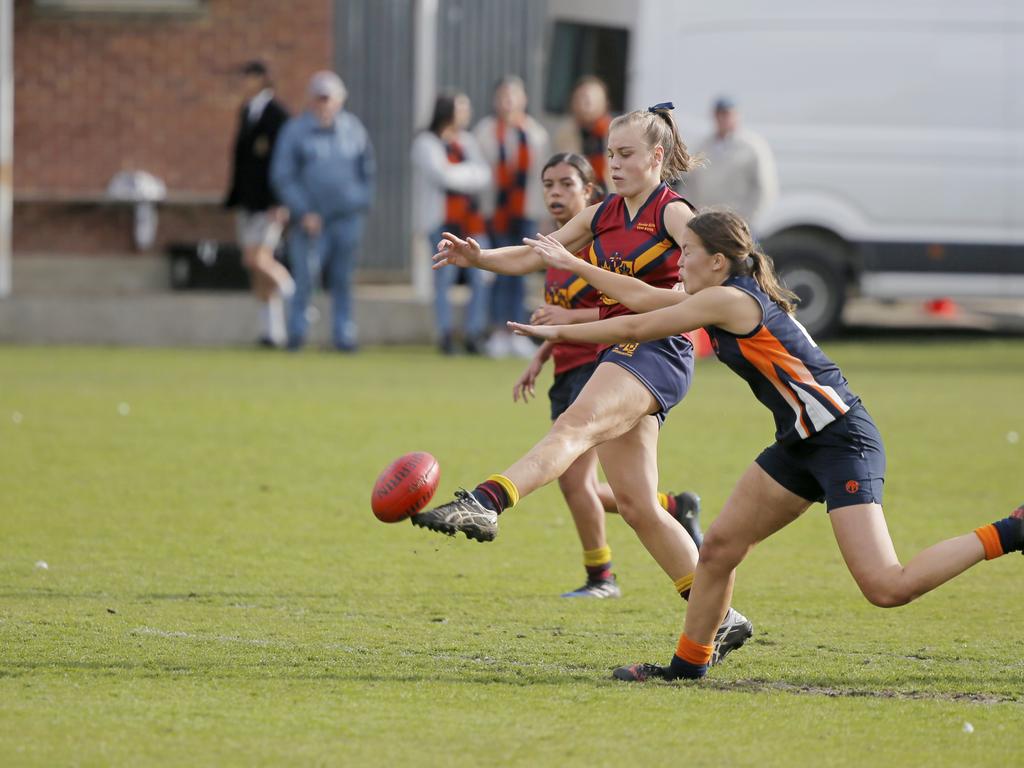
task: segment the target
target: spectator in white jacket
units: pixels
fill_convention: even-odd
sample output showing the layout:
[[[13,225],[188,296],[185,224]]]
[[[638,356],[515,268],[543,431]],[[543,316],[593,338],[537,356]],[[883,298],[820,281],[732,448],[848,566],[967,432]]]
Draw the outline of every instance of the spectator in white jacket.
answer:
[[[765,140],[754,132],[741,128],[736,105],[730,98],[722,97],[715,101],[713,109],[715,132],[697,148],[697,154],[704,156],[705,164],[686,175],[681,190],[698,208],[713,207],[726,207],[736,212],[756,229],[759,218],[777,197],[778,183],[773,153]]]
[[[491,171],[473,137],[467,130],[472,115],[470,99],[464,93],[449,91],[437,96],[429,127],[418,134],[412,143],[413,183],[413,219],[416,232],[429,240],[432,254],[444,231],[457,233],[460,238],[471,237],[481,243],[489,243],[485,221],[479,209],[477,196],[491,184]],[[448,295],[449,289],[458,279],[470,288],[470,299],[466,309],[462,340],[467,352],[477,354],[481,351],[487,320],[487,278],[482,270],[467,267],[460,270],[433,270],[435,292],[434,303],[440,350],[445,354],[454,354],[455,348],[452,311]]]
[[[546,130],[526,112],[527,95],[524,83],[519,77],[510,75],[502,78],[494,89],[493,106],[494,114],[482,119],[473,131],[493,172],[493,184],[481,198],[484,213],[487,218],[493,247],[521,246],[523,237],[533,237],[538,230],[538,224],[546,216],[541,179],[543,166],[548,157],[549,138]],[[496,329],[488,344],[487,354],[501,358],[511,354],[531,358],[536,350],[533,343],[521,336],[514,336],[506,330],[506,321],[528,317],[525,301],[525,278],[521,275],[497,275],[491,293],[491,320]]]

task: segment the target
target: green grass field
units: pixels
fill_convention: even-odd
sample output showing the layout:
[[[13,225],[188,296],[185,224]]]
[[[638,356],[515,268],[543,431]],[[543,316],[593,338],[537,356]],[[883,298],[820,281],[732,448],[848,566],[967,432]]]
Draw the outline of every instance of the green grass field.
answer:
[[[439,358],[427,349],[372,351],[350,358],[310,352],[295,356],[243,352],[0,348],[0,765],[178,764],[768,766],[1021,765],[1024,739],[1024,558],[1014,555],[984,564],[907,608],[884,611],[866,603],[843,566],[821,505],[754,552],[739,572],[735,602],[757,625],[755,638],[700,684],[625,685],[609,679],[611,668],[628,661],[668,661],[681,627],[684,605],[621,519],[611,518],[608,531],[625,597],[617,601],[565,601],[557,594],[582,582],[575,530],[554,486],[547,487],[504,516],[498,541],[485,545],[375,521],[367,503],[376,473],[401,452],[428,449],[442,463],[441,496],[509,465],[547,429],[546,400],[513,406],[510,390],[521,363]],[[1007,514],[1024,496],[1024,423],[1024,340],[873,341],[827,345],[883,430],[890,459],[885,508],[900,556]],[[772,437],[771,420],[739,380],[714,361],[701,361],[688,401],[672,412],[661,440],[662,487],[700,491],[708,524],[741,471]]]

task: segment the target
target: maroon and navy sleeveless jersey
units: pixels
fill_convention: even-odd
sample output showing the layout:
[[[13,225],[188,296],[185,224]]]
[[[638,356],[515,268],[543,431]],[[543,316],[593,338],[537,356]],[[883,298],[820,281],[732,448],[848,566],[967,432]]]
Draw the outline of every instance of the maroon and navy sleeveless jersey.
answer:
[[[571,309],[590,309],[598,307],[600,300],[600,293],[591,285],[571,271],[552,268],[548,268],[545,277],[545,303]],[[599,344],[562,342],[554,345],[552,350],[556,375],[560,374],[596,360],[598,355]],[[583,251],[579,257],[584,258]]]
[[[819,432],[858,404],[861,400],[849,390],[848,383],[837,365],[822,352],[801,324],[769,298],[751,276],[734,276],[725,281],[724,286],[736,288],[752,296],[762,306],[763,320],[750,334],[736,335],[715,326],[706,328],[718,358],[747,382],[757,399],[772,411],[776,424],[776,439],[785,444],[794,444]]]
[[[664,228],[664,211],[667,206],[678,201],[693,209],[692,205],[662,182],[651,194],[631,220],[624,199],[618,194],[610,194],[596,212],[591,224],[594,239],[590,247],[583,251],[584,257],[593,264],[609,271],[636,277],[655,287],[672,288],[678,283],[680,249]],[[600,319],[633,313],[630,309],[611,298],[601,295]]]

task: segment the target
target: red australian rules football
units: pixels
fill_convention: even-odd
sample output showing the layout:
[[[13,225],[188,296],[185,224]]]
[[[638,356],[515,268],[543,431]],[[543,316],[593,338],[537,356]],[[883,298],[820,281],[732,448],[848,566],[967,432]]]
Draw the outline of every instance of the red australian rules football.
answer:
[[[424,452],[414,452],[403,455],[390,464],[378,477],[372,492],[371,507],[376,517],[381,521],[391,523],[399,522],[423,509],[433,496],[439,484],[440,472],[438,462],[431,454]]]

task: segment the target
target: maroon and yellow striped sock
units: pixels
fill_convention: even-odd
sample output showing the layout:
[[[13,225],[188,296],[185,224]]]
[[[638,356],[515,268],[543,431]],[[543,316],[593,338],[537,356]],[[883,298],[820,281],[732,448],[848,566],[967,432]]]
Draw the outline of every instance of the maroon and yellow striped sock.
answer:
[[[606,581],[612,579],[612,563],[611,550],[610,546],[605,546],[591,550],[584,550],[583,554],[584,558],[584,566],[588,576],[588,581]]]
[[[482,505],[500,514],[507,508],[514,506],[519,500],[520,496],[516,485],[506,476],[499,474],[493,474],[475,488],[472,494]]]

